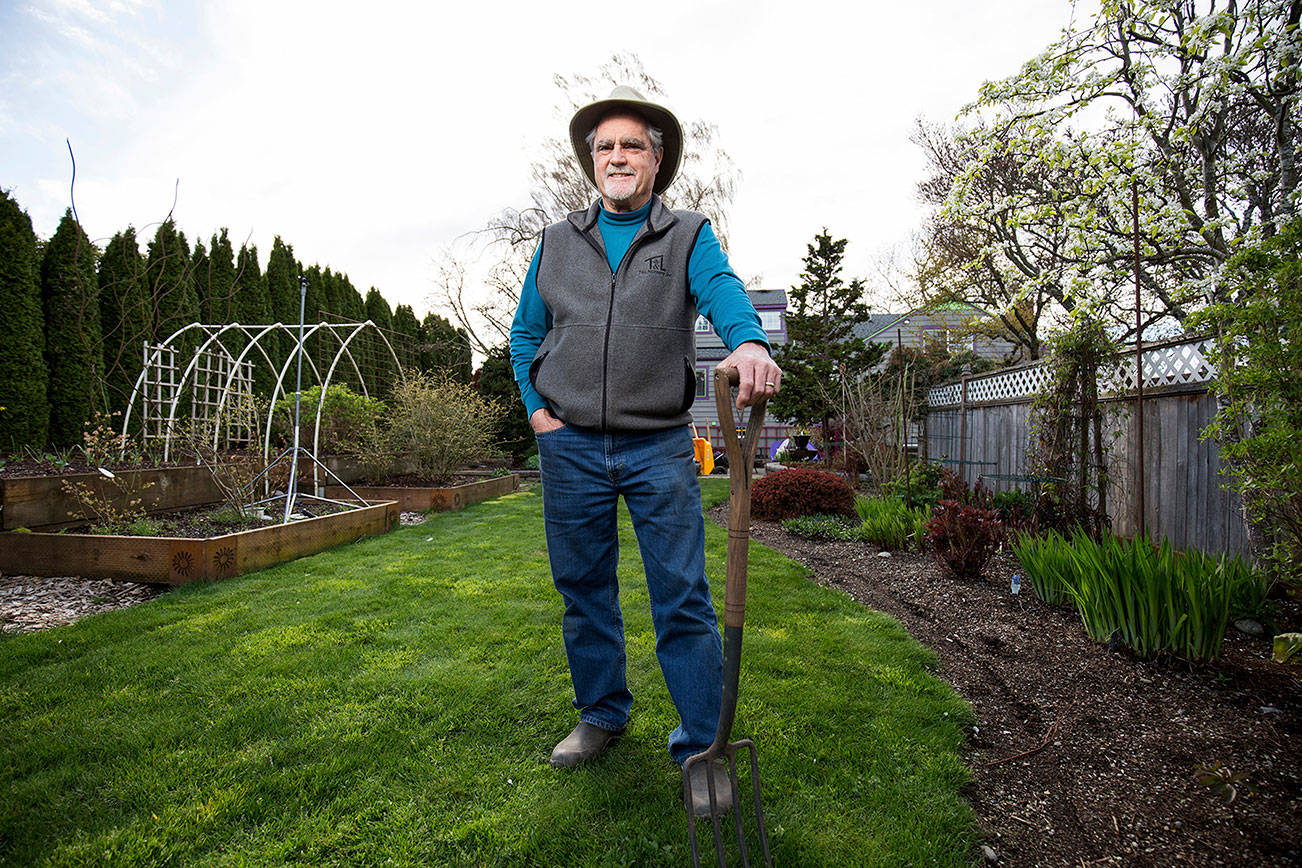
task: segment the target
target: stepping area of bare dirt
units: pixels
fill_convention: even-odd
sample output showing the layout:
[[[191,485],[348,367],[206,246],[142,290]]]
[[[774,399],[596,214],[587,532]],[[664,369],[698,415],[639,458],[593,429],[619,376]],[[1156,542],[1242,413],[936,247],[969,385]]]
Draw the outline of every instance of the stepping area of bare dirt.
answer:
[[[1011,554],[1000,554],[981,581],[956,580],[928,556],[898,552],[886,558],[864,543],[811,541],[785,533],[777,522],[754,521],[751,538],[780,551],[811,569],[813,581],[843,591],[864,605],[889,614],[939,658],[938,673],[972,704],[977,720],[968,738],[967,761],[974,775],[967,789],[989,852],[1002,865],[1030,866],[1183,865],[1289,866],[1302,864],[1302,689],[1297,672],[1271,662],[1269,641],[1230,629],[1218,663],[1195,666],[1176,660],[1144,661],[1088,639],[1074,610],[1047,606],[1027,586],[1012,596],[1009,583],[1018,566]],[[1233,803],[1195,779],[1195,767],[1220,763],[1237,781]],[[1302,630],[1302,605],[1278,600],[1277,628],[1282,632]],[[716,522],[726,525],[726,506],[711,511]]]

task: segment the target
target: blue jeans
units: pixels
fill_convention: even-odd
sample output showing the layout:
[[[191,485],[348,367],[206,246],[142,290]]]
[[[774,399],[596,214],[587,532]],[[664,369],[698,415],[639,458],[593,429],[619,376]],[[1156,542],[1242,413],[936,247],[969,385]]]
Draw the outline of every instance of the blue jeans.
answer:
[[[722,646],[704,568],[704,526],[691,437],[686,427],[650,432],[608,433],[568,426],[538,436],[546,536],[554,584],[564,599],[563,634],[579,719],[606,730],[621,731],[627,723],[633,697],[626,683],[624,634],[616,570],[618,559],[617,500],[622,495],[630,513],[644,564],[660,666],[681,722],[668,739],[671,757],[680,764],[712,743],[721,704]]]

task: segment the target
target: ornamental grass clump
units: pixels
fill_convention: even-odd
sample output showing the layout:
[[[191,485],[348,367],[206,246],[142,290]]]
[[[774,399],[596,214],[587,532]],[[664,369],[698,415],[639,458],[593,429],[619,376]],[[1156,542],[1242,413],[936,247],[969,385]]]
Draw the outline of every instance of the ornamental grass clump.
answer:
[[[1023,532],[1017,534],[1011,546],[1021,565],[1032,588],[1041,599],[1052,605],[1069,605],[1074,602],[1069,585],[1075,574],[1075,561],[1071,544],[1056,533],[1039,535]]]
[[[856,510],[861,520],[858,537],[888,551],[912,550],[922,552],[926,545],[926,529],[932,518],[932,510],[928,505],[909,509],[898,497],[877,498],[857,497],[855,503]]]
[[[1232,616],[1260,612],[1269,587],[1259,571],[1234,556],[1211,556],[1196,550],[1176,551],[1166,539],[1156,546],[1144,536],[1128,541],[1111,535],[1097,542],[1078,529],[1069,542],[1052,534],[1039,550],[1018,540],[1030,559],[1022,561],[1033,581],[1042,581],[1049,587],[1057,579],[1075,603],[1088,635],[1097,641],[1119,641],[1145,658],[1168,652],[1194,662],[1218,658],[1226,628]],[[1050,573],[1062,573],[1055,580]]]
[[[755,481],[752,487],[752,513],[756,518],[778,520],[810,515],[840,515],[852,518],[856,516],[854,505],[854,491],[844,479],[832,473],[805,468],[788,468],[771,473]]]

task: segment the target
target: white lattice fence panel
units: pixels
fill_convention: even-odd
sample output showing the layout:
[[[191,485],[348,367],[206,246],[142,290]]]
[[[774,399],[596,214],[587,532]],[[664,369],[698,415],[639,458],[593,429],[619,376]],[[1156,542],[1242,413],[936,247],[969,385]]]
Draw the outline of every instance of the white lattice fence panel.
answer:
[[[1047,382],[1049,373],[1041,366],[1020,368],[984,377],[970,379],[968,386],[968,400],[972,402],[987,402],[1013,400],[1034,396]]]
[[[1186,343],[1156,347],[1144,351],[1142,357],[1144,389],[1206,383],[1212,381],[1216,375],[1216,369],[1207,356],[1210,348],[1206,339]],[[1135,363],[1132,355],[1124,358],[1119,368],[1100,380],[1100,391],[1107,394],[1118,394],[1136,391]]]
[[[1207,383],[1216,377],[1216,369],[1207,356],[1209,348],[1206,338],[1183,343],[1164,345],[1144,350],[1142,357],[1143,383],[1145,389]],[[1034,365],[970,379],[968,383],[968,401],[972,403],[1009,401],[1032,397],[1048,385],[1049,373],[1044,365]],[[1123,354],[1117,364],[1108,366],[1099,374],[1099,390],[1101,394],[1124,394],[1136,390],[1135,363],[1133,354]],[[962,384],[955,383],[929,389],[928,404],[933,407],[953,406],[962,403]]]
[[[993,402],[1017,400],[1033,396],[1047,383],[1048,374],[1043,366],[1035,365],[968,379],[968,402]],[[962,384],[950,384],[931,389],[928,393],[929,405],[935,407],[956,405],[962,402]]]
[[[961,403],[962,393],[960,384],[951,384],[932,388],[928,392],[928,405],[934,407],[956,405]]]

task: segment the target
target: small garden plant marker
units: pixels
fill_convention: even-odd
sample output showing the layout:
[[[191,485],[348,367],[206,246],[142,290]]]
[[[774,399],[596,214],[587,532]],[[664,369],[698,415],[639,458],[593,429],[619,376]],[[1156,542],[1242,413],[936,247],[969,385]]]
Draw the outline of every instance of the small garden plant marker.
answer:
[[[728,456],[731,496],[726,571],[723,685],[722,704],[714,740],[707,750],[688,759],[683,767],[684,798],[693,864],[697,868],[701,865],[690,779],[692,769],[699,764],[705,765],[716,860],[719,868],[727,868],[712,765],[717,758],[726,757],[735,828],[743,867],[750,865],[738,798],[737,753],[742,747],[748,752],[755,813],[764,864],[772,868],[772,860],[764,822],[756,748],[750,739],[729,742],[738,698],[742,630],[744,621],[750,517],[750,481],[756,446],[763,426],[766,401],[751,407],[744,441],[739,441],[731,404],[731,389],[739,383],[739,372],[732,368],[715,368],[715,392],[723,437]]]

